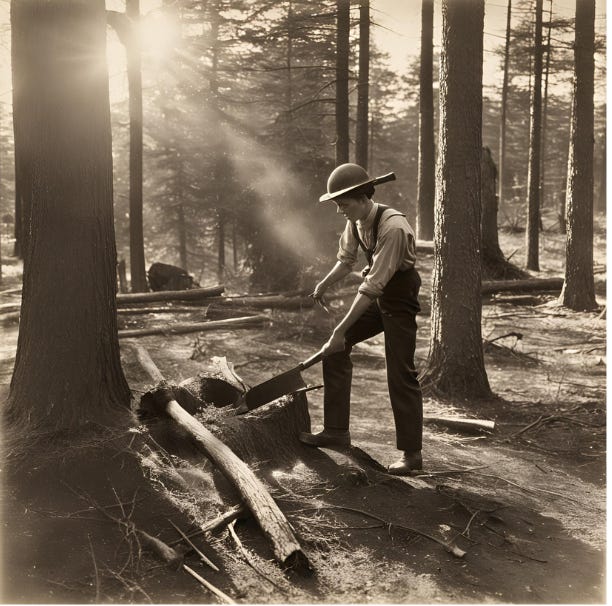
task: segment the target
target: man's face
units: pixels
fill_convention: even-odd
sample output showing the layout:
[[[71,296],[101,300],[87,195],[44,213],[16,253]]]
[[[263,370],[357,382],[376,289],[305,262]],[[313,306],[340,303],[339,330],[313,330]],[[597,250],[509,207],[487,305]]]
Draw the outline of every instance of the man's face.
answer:
[[[337,214],[342,214],[347,219],[353,222],[364,219],[367,215],[367,206],[366,199],[362,196],[353,197],[349,196],[345,196],[334,201],[337,206]]]

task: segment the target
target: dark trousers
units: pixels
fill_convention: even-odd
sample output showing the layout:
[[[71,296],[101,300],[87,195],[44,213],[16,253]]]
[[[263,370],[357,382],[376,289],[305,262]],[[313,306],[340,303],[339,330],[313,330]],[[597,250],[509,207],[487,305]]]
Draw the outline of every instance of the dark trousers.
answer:
[[[346,332],[346,350],[323,358],[324,400],[324,426],[329,429],[347,430],[349,426],[352,371],[351,350],[354,345],[384,331],[388,389],[395,422],[397,448],[406,451],[420,450],[422,445],[422,395],[414,362],[416,339],[416,315],[420,309],[418,302],[418,293],[421,282],[417,269],[411,269],[404,272],[397,272],[386,286],[382,296],[378,298]]]

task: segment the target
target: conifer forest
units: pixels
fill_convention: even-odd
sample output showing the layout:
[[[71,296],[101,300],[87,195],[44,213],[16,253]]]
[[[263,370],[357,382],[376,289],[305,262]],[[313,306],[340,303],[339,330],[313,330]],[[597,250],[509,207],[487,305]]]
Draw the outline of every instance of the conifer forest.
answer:
[[[606,2],[602,0],[4,0],[0,2],[0,387],[2,473],[0,594],[3,603],[414,603],[606,603],[606,370],[607,268],[606,245]]]

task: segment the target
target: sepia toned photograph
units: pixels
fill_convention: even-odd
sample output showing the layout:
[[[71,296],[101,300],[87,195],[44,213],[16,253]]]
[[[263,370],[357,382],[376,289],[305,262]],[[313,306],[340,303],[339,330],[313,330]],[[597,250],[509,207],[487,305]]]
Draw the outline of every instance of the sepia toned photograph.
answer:
[[[603,604],[607,602],[606,402],[607,398],[606,0],[0,0],[0,516],[0,601],[4,604]]]

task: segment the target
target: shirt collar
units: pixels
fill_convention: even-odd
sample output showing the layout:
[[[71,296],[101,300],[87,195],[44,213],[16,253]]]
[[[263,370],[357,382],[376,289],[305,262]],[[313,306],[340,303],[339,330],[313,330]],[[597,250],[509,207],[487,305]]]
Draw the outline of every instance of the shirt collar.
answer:
[[[373,206],[366,218],[363,220],[358,220],[357,222],[362,229],[368,229],[372,226],[378,207],[378,203],[373,203]]]

